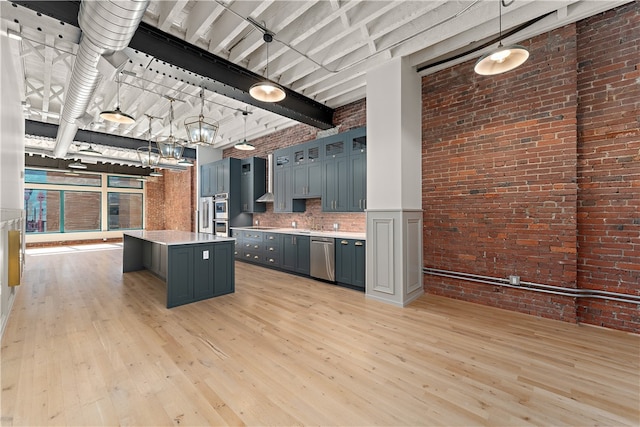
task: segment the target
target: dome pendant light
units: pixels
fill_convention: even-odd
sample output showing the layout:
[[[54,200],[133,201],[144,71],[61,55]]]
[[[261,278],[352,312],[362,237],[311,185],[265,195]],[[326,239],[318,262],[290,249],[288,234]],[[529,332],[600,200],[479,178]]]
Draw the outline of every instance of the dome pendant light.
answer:
[[[273,34],[269,32],[265,32],[263,35],[263,39],[266,44],[267,57],[266,72],[266,80],[257,83],[251,86],[249,93],[254,99],[264,102],[278,102],[283,100],[286,96],[285,92],[283,87],[269,80],[268,65],[269,67],[269,43],[271,43],[273,39]]]
[[[117,79],[117,104],[115,110],[109,110],[100,112],[100,117],[105,120],[121,124],[131,124],[135,123],[135,119],[132,116],[125,113],[120,110],[120,98],[119,100],[120,92],[120,72],[118,72],[116,77]]]
[[[246,123],[247,119],[248,111],[243,111],[242,113],[244,117],[244,140],[241,142],[235,144],[233,148],[239,149],[237,150],[248,151],[255,150],[255,146],[247,142],[246,137]]]
[[[501,18],[502,0],[499,0],[499,44],[497,49],[489,52],[481,57],[476,63],[473,70],[480,75],[495,75],[510,71],[523,64],[529,58],[529,52],[525,47],[518,45],[512,45],[505,47],[502,44],[502,29]]]

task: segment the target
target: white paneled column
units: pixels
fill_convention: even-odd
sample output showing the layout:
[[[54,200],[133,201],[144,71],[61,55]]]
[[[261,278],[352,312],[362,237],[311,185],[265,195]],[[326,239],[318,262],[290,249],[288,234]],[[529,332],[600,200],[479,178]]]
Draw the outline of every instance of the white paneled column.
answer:
[[[421,174],[422,157],[421,136],[421,81],[416,71],[401,58],[396,58],[367,73],[367,246],[366,297],[403,306],[423,294],[422,275],[422,197]]]

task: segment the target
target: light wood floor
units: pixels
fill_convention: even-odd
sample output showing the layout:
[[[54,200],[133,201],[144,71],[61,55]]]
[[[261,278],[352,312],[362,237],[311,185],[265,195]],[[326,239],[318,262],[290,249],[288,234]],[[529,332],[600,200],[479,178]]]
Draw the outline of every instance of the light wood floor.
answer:
[[[146,272],[121,273],[121,249],[99,251],[27,256],[25,283],[21,286],[2,343],[2,425],[388,425],[573,425],[639,425],[640,337],[622,332],[557,322],[427,295],[403,309],[365,299],[362,293],[249,265],[236,265],[236,294],[167,310],[162,282]]]

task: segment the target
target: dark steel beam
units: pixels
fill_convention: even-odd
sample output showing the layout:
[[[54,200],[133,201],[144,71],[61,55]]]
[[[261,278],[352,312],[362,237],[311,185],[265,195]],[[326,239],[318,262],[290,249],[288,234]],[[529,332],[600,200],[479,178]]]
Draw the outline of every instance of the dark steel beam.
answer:
[[[289,89],[285,88],[286,98],[278,103],[266,103],[255,100],[248,93],[250,87],[265,78],[255,73],[143,22],[139,26],[128,47],[157,59],[151,69],[197,86],[202,86],[209,90],[242,102],[321,129],[333,128],[333,109],[329,107]],[[77,18],[80,1],[13,1],[36,12],[45,14],[68,24],[78,26]]]
[[[98,163],[95,164],[91,163],[85,163],[87,170],[76,170],[80,173],[85,172],[98,172],[127,175],[148,176],[152,169],[137,166],[133,166],[109,164]],[[25,154],[25,167],[53,169],[58,170],[65,170],[69,169],[69,164],[74,163],[75,160],[58,159],[49,157],[43,157],[39,155],[33,155]]]
[[[133,150],[135,150],[139,147],[148,145],[148,141],[139,139],[85,130],[78,130],[76,135],[74,141]],[[57,134],[58,125],[29,120],[25,120],[25,134],[29,135],[45,137],[55,139]],[[192,160],[196,159],[196,150],[192,148],[185,148],[183,156]]]

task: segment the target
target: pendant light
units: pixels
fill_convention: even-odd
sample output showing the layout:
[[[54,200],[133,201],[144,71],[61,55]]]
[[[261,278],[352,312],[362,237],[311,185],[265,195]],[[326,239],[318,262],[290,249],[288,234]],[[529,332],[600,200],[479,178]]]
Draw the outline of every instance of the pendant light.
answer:
[[[149,118],[148,141],[148,146],[142,146],[137,149],[137,154],[139,158],[140,162],[143,167],[153,167],[158,165],[160,160],[160,151],[156,148],[151,147],[152,139],[152,127],[151,123],[153,116],[149,115],[145,115]]]
[[[102,152],[100,152],[96,150],[90,145],[89,144],[88,148],[83,148],[78,150],[78,153],[81,154],[94,157],[98,157],[102,156]]]
[[[174,137],[172,133],[173,114],[173,105],[174,99],[169,97],[170,103],[169,119],[170,127],[170,133],[168,138],[164,140],[158,140],[156,143],[159,149],[161,156],[166,159],[171,159],[180,160],[182,157],[184,146]]]
[[[188,142],[191,144],[206,146],[213,146],[219,127],[217,123],[212,120],[205,118],[203,114],[204,108],[204,88],[201,88],[200,96],[201,100],[201,108],[199,116],[186,119],[184,124],[187,131]]]
[[[505,47],[502,44],[502,32],[501,13],[503,0],[499,0],[499,44],[497,49],[489,52],[481,57],[476,63],[473,70],[480,75],[495,75],[510,71],[516,68],[525,62],[529,56],[529,52],[525,47],[518,45],[512,45]]]
[[[160,171],[160,169],[159,168],[155,168],[149,175],[149,176],[154,177],[162,177],[163,175]]]
[[[248,111],[243,111],[242,113],[244,117],[244,140],[241,142],[235,144],[233,148],[239,149],[237,150],[248,151],[255,150],[255,146],[247,142],[246,137],[246,126]]]
[[[269,67],[269,43],[271,43],[273,39],[273,34],[269,32],[265,32],[263,35],[263,39],[266,44],[267,61],[266,68],[266,80],[253,84],[249,90],[249,94],[255,99],[264,102],[278,102],[283,100],[286,96],[285,92],[283,87],[269,80],[268,65]]]
[[[87,166],[79,161],[77,162],[75,162],[68,165],[69,168],[74,169],[87,169]]]
[[[121,124],[131,124],[135,123],[135,119],[132,116],[125,113],[120,110],[120,72],[118,72],[116,76],[117,82],[117,101],[116,110],[110,110],[100,112],[100,117],[105,120]]]

